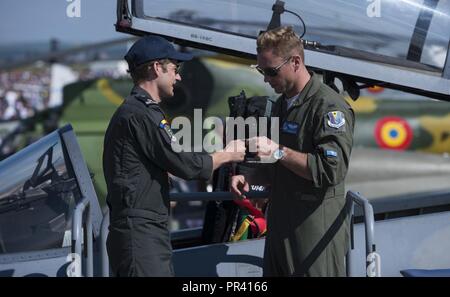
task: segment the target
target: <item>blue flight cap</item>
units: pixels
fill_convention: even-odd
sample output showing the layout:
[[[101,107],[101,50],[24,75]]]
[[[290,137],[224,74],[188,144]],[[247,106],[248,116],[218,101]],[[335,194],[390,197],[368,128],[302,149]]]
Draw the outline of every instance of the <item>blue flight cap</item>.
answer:
[[[187,53],[178,52],[170,42],[163,38],[158,36],[150,35],[141,38],[133,44],[124,58],[128,63],[129,69],[132,70],[138,66],[144,63],[155,60],[165,59],[169,59],[179,61],[184,61],[191,60],[193,56],[191,54]]]

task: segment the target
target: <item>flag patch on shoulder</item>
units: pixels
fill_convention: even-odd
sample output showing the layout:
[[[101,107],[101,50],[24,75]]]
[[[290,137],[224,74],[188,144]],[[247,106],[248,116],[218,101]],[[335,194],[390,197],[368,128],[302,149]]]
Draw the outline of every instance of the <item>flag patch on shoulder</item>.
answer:
[[[161,129],[162,128],[167,134],[172,142],[176,142],[177,140],[176,136],[174,136],[174,134],[170,127],[170,126],[167,120],[163,119],[163,121],[162,119],[159,125]]]
[[[325,153],[326,157],[337,157],[338,155],[336,151],[330,150],[326,150]]]

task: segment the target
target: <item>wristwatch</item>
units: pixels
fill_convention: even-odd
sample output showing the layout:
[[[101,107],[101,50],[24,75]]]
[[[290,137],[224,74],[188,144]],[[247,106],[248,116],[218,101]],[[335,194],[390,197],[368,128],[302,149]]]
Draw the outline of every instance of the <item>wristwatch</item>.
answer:
[[[285,151],[284,153],[283,147],[282,147],[278,148],[278,149],[274,151],[273,156],[276,161],[281,160],[285,155]]]

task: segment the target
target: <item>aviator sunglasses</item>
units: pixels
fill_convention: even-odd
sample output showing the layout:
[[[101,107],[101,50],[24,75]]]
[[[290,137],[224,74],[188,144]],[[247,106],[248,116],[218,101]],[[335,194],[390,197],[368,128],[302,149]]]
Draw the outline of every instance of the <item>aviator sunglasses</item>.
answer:
[[[258,65],[251,65],[251,67],[255,69],[260,73],[265,76],[273,77],[277,76],[278,72],[280,71],[281,67],[288,63],[292,57],[292,56],[286,59],[279,65],[275,67],[272,67],[262,68]]]

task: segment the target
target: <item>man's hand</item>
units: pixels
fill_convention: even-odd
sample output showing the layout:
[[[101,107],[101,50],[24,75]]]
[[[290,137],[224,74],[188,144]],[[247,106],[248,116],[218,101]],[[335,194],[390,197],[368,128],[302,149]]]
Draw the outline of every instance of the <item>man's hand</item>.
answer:
[[[224,152],[229,153],[229,158],[230,158],[229,162],[240,162],[244,160],[246,148],[245,146],[245,142],[242,140],[233,140],[228,143],[224,150]]]
[[[246,150],[244,141],[240,140],[233,140],[227,145],[223,151],[216,152],[211,154],[213,162],[213,171],[215,170],[224,164],[231,162],[242,162],[245,157],[245,152]]]
[[[249,151],[252,152],[256,152],[258,157],[260,158],[262,163],[272,163],[276,162],[276,160],[273,155],[275,151],[279,148],[279,144],[264,136],[260,137],[255,137],[251,138],[248,140],[249,144]]]
[[[237,199],[246,199],[246,197],[243,193],[249,192],[250,188],[248,183],[243,175],[236,175],[231,178],[231,181],[230,190],[236,198]]]

